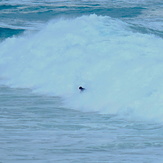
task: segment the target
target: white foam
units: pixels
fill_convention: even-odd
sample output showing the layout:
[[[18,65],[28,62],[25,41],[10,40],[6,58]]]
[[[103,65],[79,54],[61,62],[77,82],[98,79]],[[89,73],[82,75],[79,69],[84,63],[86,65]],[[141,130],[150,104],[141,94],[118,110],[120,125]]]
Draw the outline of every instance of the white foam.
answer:
[[[0,77],[4,79],[3,83],[13,87],[27,87],[33,89],[35,92],[49,95],[62,96],[65,100],[66,106],[79,110],[96,111],[101,113],[118,114],[124,115],[129,114],[145,118],[152,118],[161,120],[163,115],[163,55],[163,40],[153,35],[141,34],[132,32],[127,24],[121,21],[107,17],[92,15],[90,16],[85,16],[73,19],[61,20],[55,20],[46,25],[39,33],[31,33],[18,37],[11,38],[6,40],[0,44],[1,51],[0,52]],[[77,88],[80,86],[86,87],[86,91],[81,94]]]

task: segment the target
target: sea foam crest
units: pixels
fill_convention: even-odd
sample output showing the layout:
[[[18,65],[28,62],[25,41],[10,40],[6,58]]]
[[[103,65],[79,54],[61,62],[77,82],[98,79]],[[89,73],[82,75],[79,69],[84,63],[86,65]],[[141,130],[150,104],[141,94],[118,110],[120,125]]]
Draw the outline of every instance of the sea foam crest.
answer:
[[[30,88],[39,93],[63,97],[67,106],[78,110],[97,111],[101,113],[117,114],[121,113],[126,115],[126,113],[144,117],[161,119],[163,115],[163,48],[162,49],[163,41],[161,38],[151,35],[136,33],[132,32],[128,24],[118,20],[100,16],[92,15],[88,16],[84,16],[73,19],[59,20],[54,20],[48,23],[43,29],[36,33],[31,33],[25,34],[20,37],[15,37],[7,39],[0,44],[1,51],[0,54],[0,76],[4,84],[14,87],[21,87]],[[81,94],[78,89],[80,85],[87,89]]]

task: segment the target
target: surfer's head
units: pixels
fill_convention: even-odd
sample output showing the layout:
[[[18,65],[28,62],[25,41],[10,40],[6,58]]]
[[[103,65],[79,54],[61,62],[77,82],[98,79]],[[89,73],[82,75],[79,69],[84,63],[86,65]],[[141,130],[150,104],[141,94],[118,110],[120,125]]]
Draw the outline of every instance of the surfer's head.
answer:
[[[80,91],[84,91],[86,89],[80,86],[79,89]]]

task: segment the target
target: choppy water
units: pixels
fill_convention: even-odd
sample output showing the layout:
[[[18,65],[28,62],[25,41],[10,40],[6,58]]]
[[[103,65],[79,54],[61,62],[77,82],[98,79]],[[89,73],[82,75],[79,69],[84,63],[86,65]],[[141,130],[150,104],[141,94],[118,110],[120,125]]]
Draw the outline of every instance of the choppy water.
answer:
[[[16,0],[11,1],[0,0],[0,41],[0,134],[0,163],[50,162],[70,163],[77,162],[81,163],[100,162],[119,163],[123,162],[128,163],[159,163],[163,162],[163,125],[162,121],[163,111],[163,47],[163,5],[161,0],[153,1],[130,1],[126,0],[114,1],[103,0],[89,1],[85,0],[79,1],[53,1],[49,0],[45,1],[26,0],[22,1]],[[78,89],[79,85],[85,87],[87,90],[81,93]]]
[[[163,153],[163,134],[162,136],[163,128],[162,124],[150,122],[138,121],[137,122],[120,118],[115,115],[100,114],[88,112],[88,113],[80,112],[73,110],[63,108],[59,98],[34,95],[30,90],[22,89],[12,89],[5,87],[1,87],[0,102],[1,107],[0,126],[1,135],[0,140],[1,146],[0,150],[1,156],[1,162],[59,162],[136,162],[161,162]]]

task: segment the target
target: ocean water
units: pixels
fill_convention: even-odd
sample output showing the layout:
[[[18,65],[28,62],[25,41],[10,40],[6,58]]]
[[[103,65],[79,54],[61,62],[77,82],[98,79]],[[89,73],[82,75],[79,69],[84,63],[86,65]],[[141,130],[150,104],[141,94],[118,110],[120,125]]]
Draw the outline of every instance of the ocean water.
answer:
[[[49,0],[0,0],[0,111],[0,163],[77,163],[163,163],[163,157],[163,38],[163,4],[162,0],[120,0],[116,1],[110,0],[81,0],[77,1],[73,0],[61,0],[57,1]],[[80,86],[84,87],[86,91],[80,92],[78,88]]]

